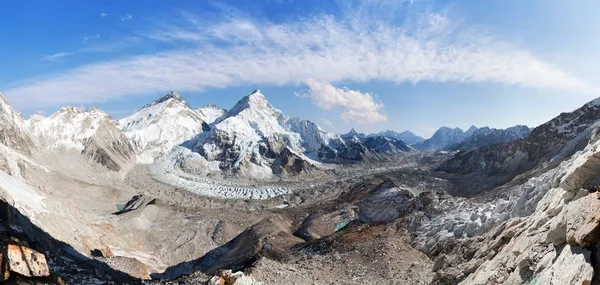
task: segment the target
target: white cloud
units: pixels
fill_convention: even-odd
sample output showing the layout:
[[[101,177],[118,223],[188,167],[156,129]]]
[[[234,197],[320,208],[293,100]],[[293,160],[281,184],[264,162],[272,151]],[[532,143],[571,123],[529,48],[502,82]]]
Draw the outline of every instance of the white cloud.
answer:
[[[300,85],[305,78],[315,78],[322,82],[334,84],[342,82],[365,83],[373,80],[396,83],[439,82],[477,83],[486,82],[534,88],[546,88],[582,91],[590,88],[587,83],[555,66],[518,47],[485,34],[456,25],[447,16],[435,13],[415,16],[413,22],[405,21],[400,25],[373,17],[367,19],[361,9],[357,15],[329,16],[317,16],[301,19],[295,22],[278,24],[236,17],[222,17],[222,22],[208,23],[202,18],[181,17],[176,20],[186,19],[186,23],[174,23],[167,28],[147,32],[144,44],[162,41],[171,44],[169,49],[158,53],[128,57],[90,64],[21,82],[9,88],[5,93],[18,106],[37,108],[67,104],[103,102],[119,98],[171,90],[198,91],[213,87],[220,88],[244,85]],[[342,117],[348,120],[360,117],[354,112],[349,111]],[[380,120],[384,117],[371,117],[367,120]],[[132,19],[130,13],[123,19]]]
[[[132,19],[133,18],[132,14],[128,14],[130,13],[126,14],[119,19],[122,21],[127,21]]]
[[[52,60],[56,60],[70,55],[73,53],[67,52],[59,52],[61,53],[57,53],[50,55],[45,56],[44,59],[47,60],[51,61]]]
[[[108,15],[108,13],[104,12],[103,12],[99,15],[102,17],[107,17]]]
[[[310,98],[313,104],[323,109],[328,110],[338,107],[343,107],[347,110],[341,115],[341,119],[345,121],[354,121],[360,123],[373,123],[387,120],[387,116],[379,112],[385,105],[375,102],[371,94],[345,88],[336,88],[335,86],[313,79],[307,79],[302,83],[309,87],[309,91],[304,96]]]

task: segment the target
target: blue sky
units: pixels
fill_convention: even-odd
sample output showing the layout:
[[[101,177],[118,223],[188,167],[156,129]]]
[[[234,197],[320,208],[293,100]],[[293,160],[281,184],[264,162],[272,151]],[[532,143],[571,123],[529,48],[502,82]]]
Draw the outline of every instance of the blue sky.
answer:
[[[65,105],[100,107],[117,119],[172,90],[179,91],[193,107],[213,103],[227,109],[253,89],[260,88],[274,105],[289,115],[310,119],[329,131],[344,132],[353,127],[360,131],[371,132],[388,129],[412,131],[427,137],[442,125],[465,128],[471,125],[503,128],[518,124],[537,126],[562,112],[569,111],[600,95],[596,84],[600,68],[600,26],[596,20],[600,2],[591,0],[571,1],[550,0],[428,1],[357,0],[353,1],[303,0],[227,1],[87,1],[3,0],[0,5],[3,16],[0,33],[0,92],[26,117],[36,113],[48,115]]]

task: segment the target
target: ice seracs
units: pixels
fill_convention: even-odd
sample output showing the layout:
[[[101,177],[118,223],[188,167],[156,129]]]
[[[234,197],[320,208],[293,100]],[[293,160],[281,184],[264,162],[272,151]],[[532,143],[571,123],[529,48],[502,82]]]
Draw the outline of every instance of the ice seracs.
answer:
[[[207,118],[195,110],[185,101],[181,95],[175,92],[171,92],[157,100],[150,102],[134,113],[118,121],[118,125],[130,140],[136,149],[139,163],[152,163],[156,157],[168,152],[174,147],[191,138],[195,135],[202,131],[203,119]]]

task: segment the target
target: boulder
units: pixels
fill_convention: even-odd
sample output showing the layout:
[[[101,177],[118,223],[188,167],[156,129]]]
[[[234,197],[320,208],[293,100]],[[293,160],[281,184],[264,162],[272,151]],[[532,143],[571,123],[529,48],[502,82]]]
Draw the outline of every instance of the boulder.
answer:
[[[223,270],[215,273],[215,275],[209,280],[208,285],[246,285],[261,284],[255,280],[251,277],[246,275],[242,272],[236,272],[234,273],[230,270]]]
[[[45,255],[22,245],[9,244],[3,247],[3,254],[6,253],[6,261],[10,270],[11,271],[27,277],[47,277],[51,275],[47,264]]]

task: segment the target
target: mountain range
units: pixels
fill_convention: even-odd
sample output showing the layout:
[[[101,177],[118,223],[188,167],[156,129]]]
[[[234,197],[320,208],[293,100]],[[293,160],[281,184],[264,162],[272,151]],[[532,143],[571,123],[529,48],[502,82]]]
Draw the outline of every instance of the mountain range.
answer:
[[[285,273],[286,266],[300,272],[291,283],[302,283],[308,273],[322,277],[322,264],[342,253],[353,270],[363,270],[368,261],[381,258],[406,272],[406,280],[442,283],[488,284],[492,280],[517,285],[534,278],[545,284],[588,284],[594,274],[594,259],[587,259],[598,244],[596,211],[600,204],[594,192],[599,188],[600,98],[572,112],[564,113],[532,130],[524,125],[503,129],[473,127],[466,131],[442,127],[431,138],[409,145],[394,131],[365,135],[354,130],[344,135],[325,132],[312,121],[288,117],[268,101],[260,90],[253,91],[228,110],[209,105],[194,109],[175,91],[145,105],[127,117],[115,120],[99,109],[62,108],[48,117],[25,120],[0,96],[0,205],[6,212],[0,217],[8,226],[0,231],[0,236],[14,235],[36,249],[40,255],[18,255],[41,263],[43,252],[49,257],[51,268],[70,278],[68,282],[90,284],[125,273],[138,279],[166,280],[197,272],[212,275],[219,269],[253,267],[262,281]],[[320,260],[289,263],[282,257],[302,254]],[[382,283],[389,278],[388,269],[368,268]],[[181,277],[186,284],[206,283],[203,274]],[[345,266],[330,281],[351,279]],[[496,187],[483,198],[470,199],[470,195]],[[9,269],[18,274],[15,262]],[[578,270],[561,270],[574,265]],[[378,253],[382,248],[391,255]]]

